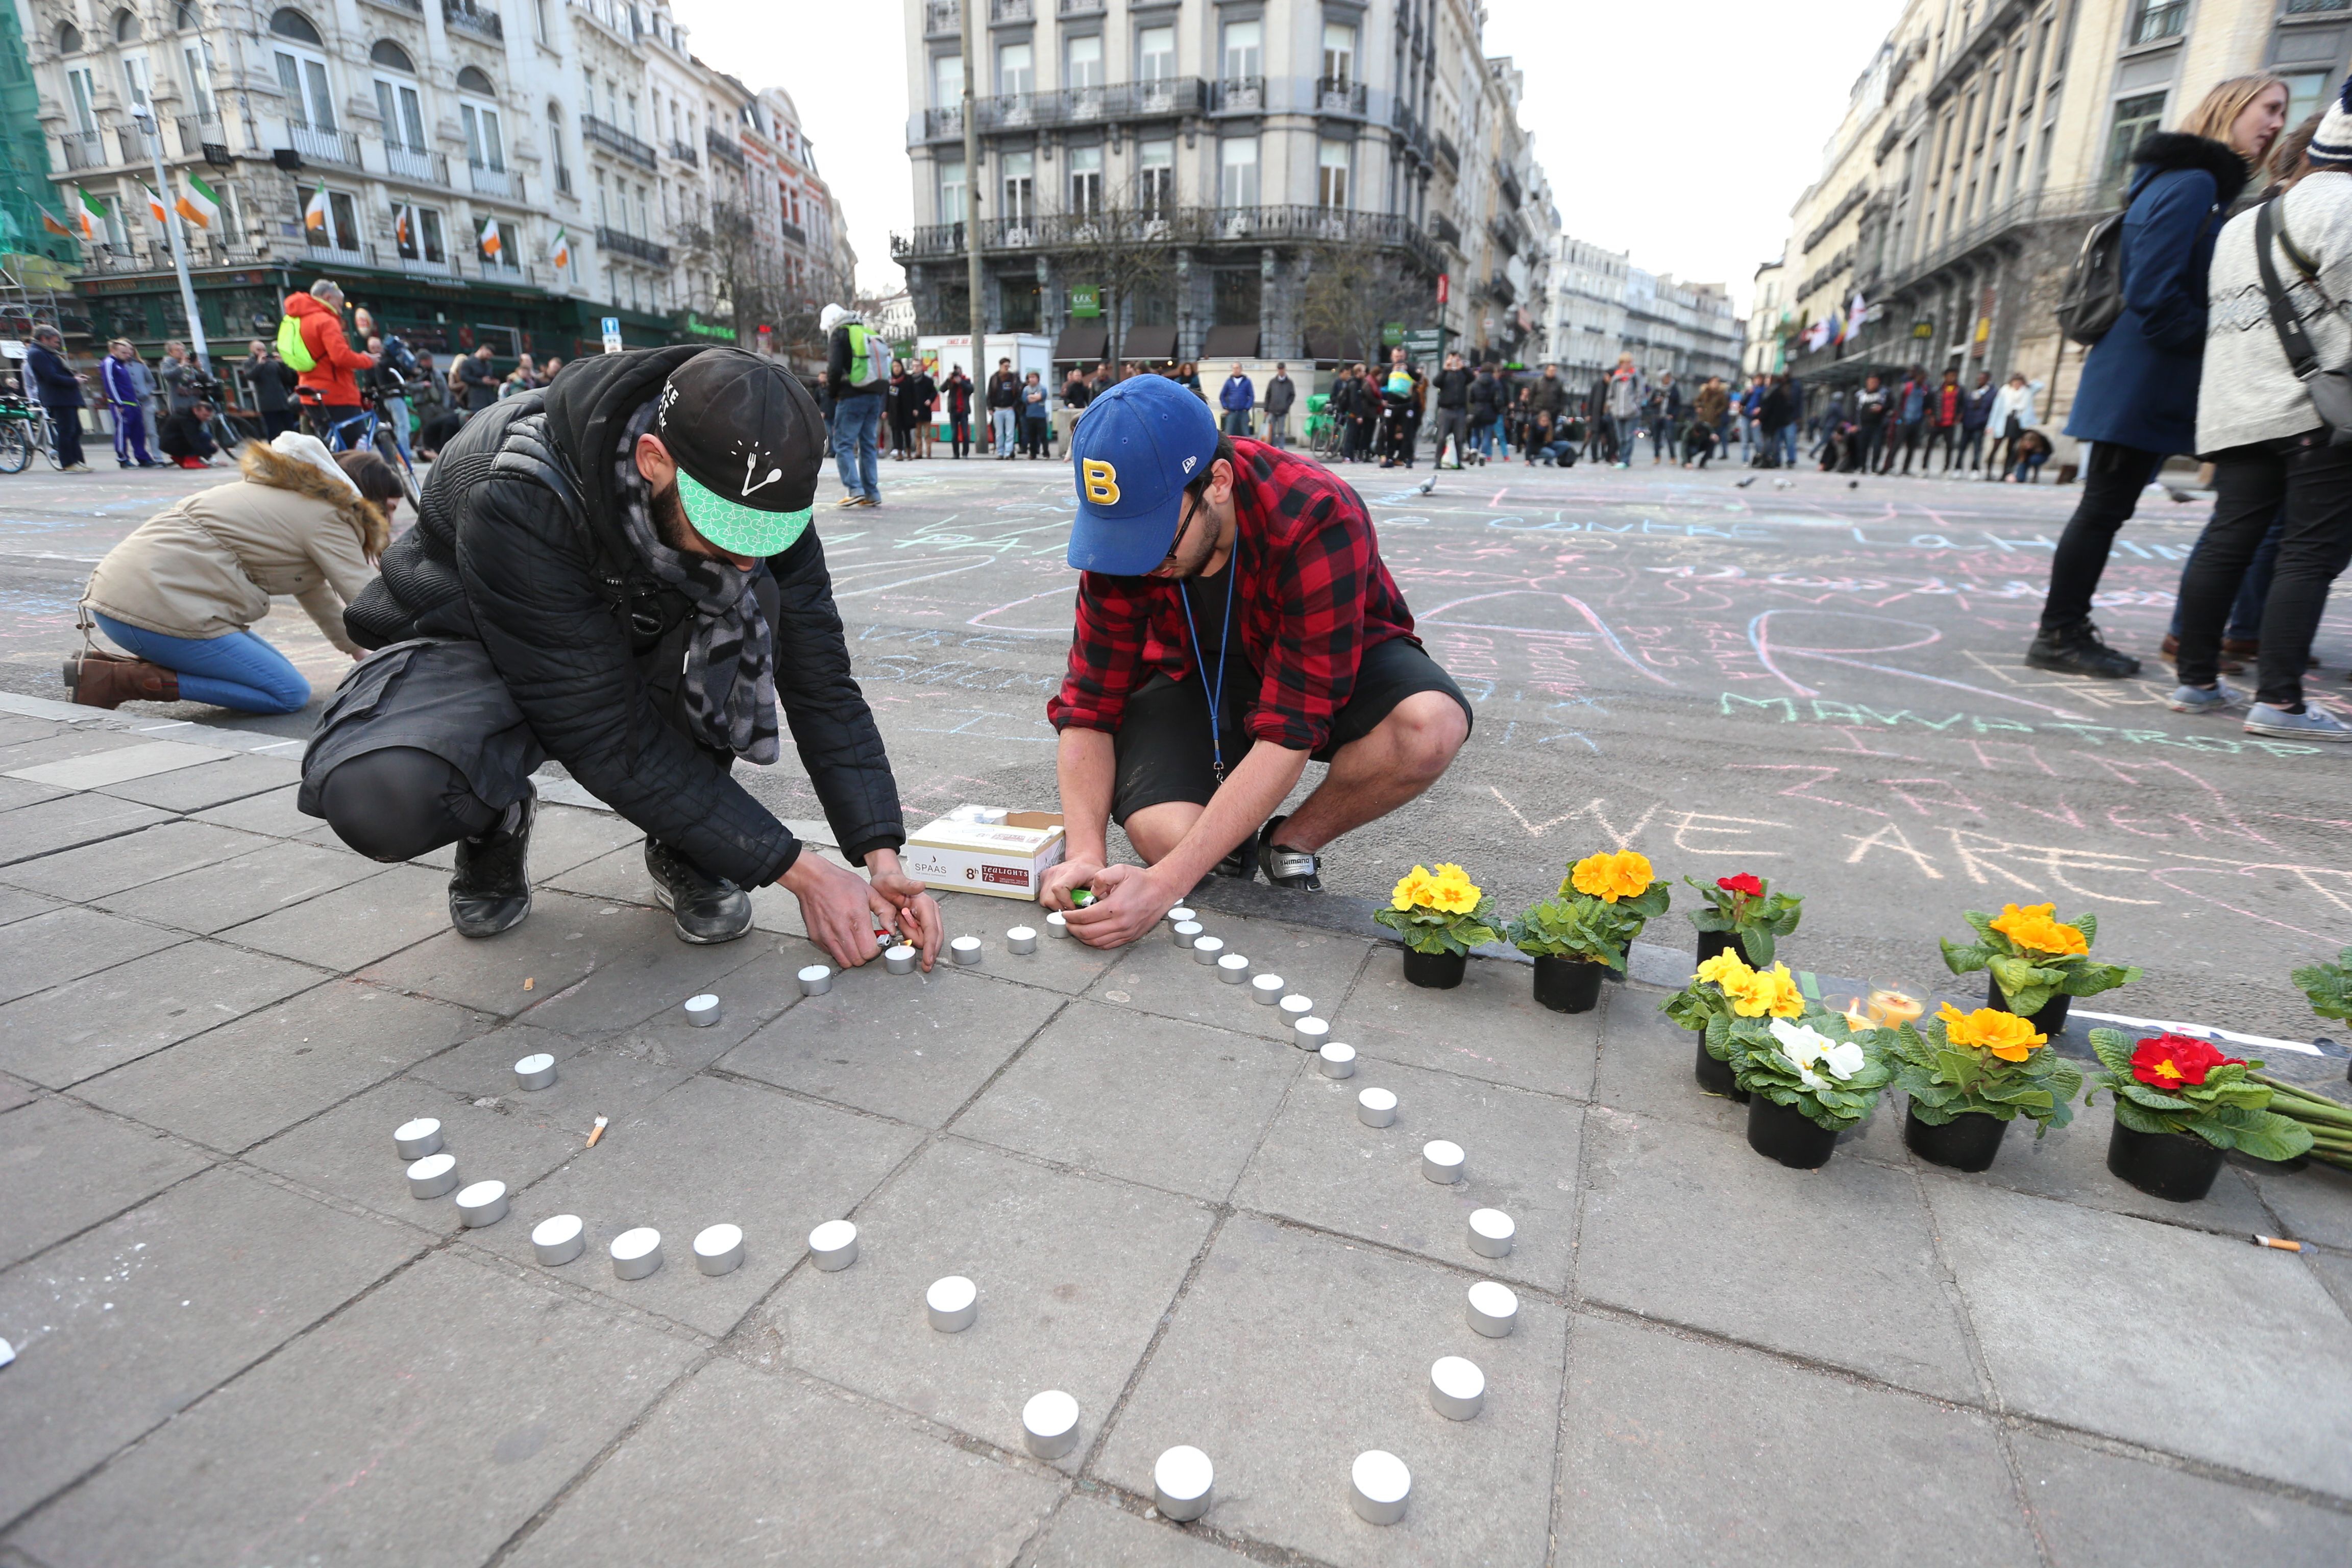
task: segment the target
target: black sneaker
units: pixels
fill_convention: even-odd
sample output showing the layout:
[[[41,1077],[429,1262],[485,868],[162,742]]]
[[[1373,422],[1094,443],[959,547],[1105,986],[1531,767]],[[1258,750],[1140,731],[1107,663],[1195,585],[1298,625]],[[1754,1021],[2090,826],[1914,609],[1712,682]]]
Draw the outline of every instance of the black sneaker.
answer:
[[[2104,679],[2123,679],[2138,674],[2142,662],[2105,644],[2092,621],[2085,619],[2063,627],[2042,626],[2022,659],[2028,667],[2063,673]]]
[[[1257,845],[1255,837],[1246,838],[1213,868],[1213,875],[1248,882],[1254,879],[1257,864]]]
[[[747,893],[729,880],[707,876],[677,854],[648,837],[645,844],[645,864],[656,883],[658,902],[673,912],[675,931],[681,940],[693,944],[715,944],[740,938],[750,930],[753,915]]]
[[[1263,867],[1270,885],[1303,891],[1318,892],[1322,890],[1319,876],[1320,856],[1276,845],[1274,837],[1287,817],[1280,815],[1266,822],[1255,843],[1256,858]]]
[[[453,928],[463,936],[479,938],[499,934],[520,923],[530,913],[532,896],[527,868],[528,843],[536,814],[536,791],[527,784],[528,792],[518,805],[512,829],[502,827],[479,837],[459,840],[456,847],[454,873],[448,886],[448,903]]]

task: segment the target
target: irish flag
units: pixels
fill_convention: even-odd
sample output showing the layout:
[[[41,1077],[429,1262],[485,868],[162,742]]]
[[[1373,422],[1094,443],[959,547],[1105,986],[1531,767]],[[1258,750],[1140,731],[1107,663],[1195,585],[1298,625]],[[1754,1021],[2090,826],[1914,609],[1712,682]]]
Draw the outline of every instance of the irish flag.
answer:
[[[501,225],[494,216],[485,220],[480,235],[480,249],[484,258],[494,259],[500,255],[503,246]]]
[[[560,226],[553,239],[548,258],[551,266],[560,268],[567,268],[570,260],[568,233],[565,228]]]
[[[158,228],[169,231],[168,216],[162,199],[152,188],[145,185],[143,182],[133,182],[138,184],[145,197],[153,221]]]
[[[324,232],[329,225],[329,196],[327,187],[323,180],[310,197],[304,209],[304,222],[306,229]]]
[[[200,177],[190,171],[183,175],[184,189],[175,205],[175,209],[186,221],[206,230],[221,212],[219,195]]]
[[[80,187],[75,187],[79,202],[75,216],[78,221],[80,234],[83,238],[95,241],[99,237],[100,228],[108,217],[108,210],[103,203]]]
[[[41,213],[43,226],[46,233],[65,237],[79,237],[78,231],[59,220],[44,208]]]

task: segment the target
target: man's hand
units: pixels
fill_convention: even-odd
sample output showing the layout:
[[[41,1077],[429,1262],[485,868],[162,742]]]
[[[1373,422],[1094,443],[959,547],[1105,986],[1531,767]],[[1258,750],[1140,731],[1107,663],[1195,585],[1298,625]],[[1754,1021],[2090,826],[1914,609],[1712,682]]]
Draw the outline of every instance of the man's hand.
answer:
[[[869,892],[869,910],[881,926],[919,948],[921,970],[930,972],[943,939],[943,921],[936,902],[919,880],[902,873],[894,852],[878,851],[867,858],[873,873]],[[887,865],[879,863],[883,855],[888,855]]]
[[[780,881],[798,899],[808,936],[842,968],[859,966],[874,958],[879,950],[874,939],[873,900],[876,892],[859,877],[822,858],[814,848],[806,846]]]
[[[1040,885],[1040,904],[1048,910],[1069,910],[1075,908],[1071,896],[1076,890],[1088,887],[1104,868],[1102,858],[1090,856],[1066,859],[1047,870]]]
[[[1109,949],[1130,944],[1152,930],[1181,895],[1164,893],[1158,879],[1147,868],[1129,865],[1113,865],[1097,871],[1090,884],[1097,898],[1085,908],[1071,910],[1065,918],[1070,933],[1092,947]]]

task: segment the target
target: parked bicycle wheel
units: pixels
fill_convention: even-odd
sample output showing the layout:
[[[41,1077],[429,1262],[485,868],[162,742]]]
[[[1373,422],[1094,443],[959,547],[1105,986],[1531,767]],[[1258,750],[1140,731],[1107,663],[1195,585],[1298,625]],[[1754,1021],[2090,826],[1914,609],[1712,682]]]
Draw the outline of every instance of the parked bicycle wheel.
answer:
[[[379,426],[374,435],[374,448],[400,477],[408,503],[413,511],[421,499],[421,489],[412,465],[389,429]]]
[[[0,423],[0,472],[12,474],[23,471],[31,461],[32,443],[28,432],[28,421],[9,419]]]

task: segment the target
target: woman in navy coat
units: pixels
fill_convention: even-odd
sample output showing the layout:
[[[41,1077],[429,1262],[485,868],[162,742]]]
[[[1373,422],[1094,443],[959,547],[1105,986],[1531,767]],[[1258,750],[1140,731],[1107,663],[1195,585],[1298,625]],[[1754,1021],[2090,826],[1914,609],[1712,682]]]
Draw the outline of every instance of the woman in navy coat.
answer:
[[[2092,444],[2083,466],[2083,494],[2053,554],[2050,586],[2026,665],[2059,672],[2116,679],[2138,673],[2140,661],[2105,644],[2089,616],[2114,537],[2168,456],[2194,450],[2197,392],[2206,327],[2208,270],[2216,237],[2231,206],[2284,126],[2289,89],[2273,75],[2251,75],[2226,79],[2211,89],[2180,132],[2152,133],[2136,149],[2119,250],[2125,308],[2085,360],[2065,433]]]

